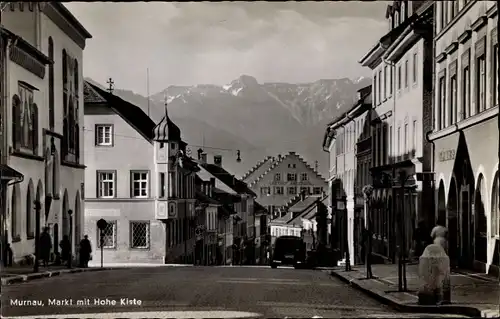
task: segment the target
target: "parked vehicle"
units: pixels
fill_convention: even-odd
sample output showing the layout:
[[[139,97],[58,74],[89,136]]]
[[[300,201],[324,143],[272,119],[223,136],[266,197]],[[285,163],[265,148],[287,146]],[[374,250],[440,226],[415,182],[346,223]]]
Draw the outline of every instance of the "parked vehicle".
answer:
[[[291,265],[297,268],[304,266],[306,259],[306,245],[301,237],[293,236],[282,236],[277,238],[274,244],[274,247],[270,261],[271,268],[276,268],[281,265]]]

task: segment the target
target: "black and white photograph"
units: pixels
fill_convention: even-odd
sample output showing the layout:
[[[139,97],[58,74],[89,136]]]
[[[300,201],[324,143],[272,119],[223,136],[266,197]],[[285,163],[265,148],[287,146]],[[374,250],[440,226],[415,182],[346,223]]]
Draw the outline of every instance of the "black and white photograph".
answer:
[[[500,70],[498,0],[382,1],[330,1],[44,2],[0,2],[0,230],[1,318],[474,318],[500,318]]]

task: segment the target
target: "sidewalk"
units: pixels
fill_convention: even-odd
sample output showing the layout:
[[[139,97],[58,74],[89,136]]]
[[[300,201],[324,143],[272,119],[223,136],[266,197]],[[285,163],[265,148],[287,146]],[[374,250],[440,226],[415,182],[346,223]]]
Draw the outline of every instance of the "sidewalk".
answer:
[[[51,265],[47,267],[39,266],[39,272],[33,274],[33,266],[2,267],[0,272],[1,276],[1,285],[7,285],[29,281],[42,278],[58,276],[63,274],[107,270],[112,270],[113,268],[105,267],[107,268],[82,268],[74,267],[70,269],[65,266],[61,265],[59,266]]]
[[[418,265],[407,265],[407,282],[408,292],[398,292],[398,265],[377,265],[372,266],[373,275],[377,278],[367,280],[365,267],[352,267],[352,271],[346,272],[344,267],[339,267],[331,271],[331,275],[338,278],[378,300],[400,311],[407,312],[451,314],[459,314],[474,317],[482,317],[493,318],[499,316],[500,288],[498,279],[487,275],[468,272],[452,272],[451,277],[452,292],[451,293],[451,305],[431,306],[418,305],[418,299],[417,295],[419,286]]]

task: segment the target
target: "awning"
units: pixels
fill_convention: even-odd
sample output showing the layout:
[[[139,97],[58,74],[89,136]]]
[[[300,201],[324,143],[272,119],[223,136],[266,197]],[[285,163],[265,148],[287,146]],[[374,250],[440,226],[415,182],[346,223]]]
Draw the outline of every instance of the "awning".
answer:
[[[12,180],[18,181],[22,181],[24,179],[24,175],[21,173],[15,170],[9,166],[4,164],[0,164],[0,180],[3,182],[8,182]]]

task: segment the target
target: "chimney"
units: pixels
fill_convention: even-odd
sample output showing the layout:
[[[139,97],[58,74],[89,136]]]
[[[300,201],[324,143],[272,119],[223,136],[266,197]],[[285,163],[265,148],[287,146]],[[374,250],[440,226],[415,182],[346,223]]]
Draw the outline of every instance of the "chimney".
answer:
[[[201,163],[206,164],[207,164],[207,154],[205,153],[200,153],[200,159]]]
[[[222,167],[222,156],[220,155],[214,155],[214,164],[220,167]]]

